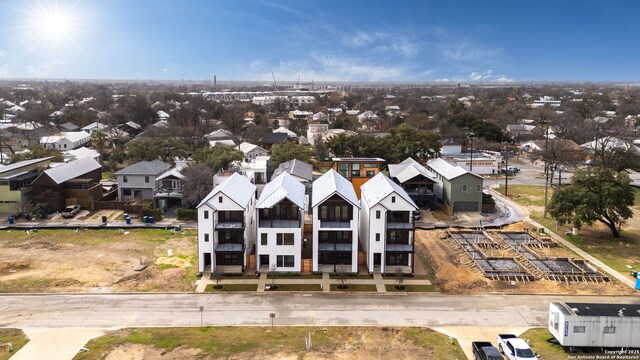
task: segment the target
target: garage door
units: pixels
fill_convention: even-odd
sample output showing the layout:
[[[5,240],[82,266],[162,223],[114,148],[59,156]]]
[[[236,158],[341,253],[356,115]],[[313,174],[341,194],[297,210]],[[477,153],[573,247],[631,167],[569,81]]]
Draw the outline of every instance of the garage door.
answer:
[[[479,211],[478,204],[477,202],[456,202],[454,205],[454,212],[475,212]]]

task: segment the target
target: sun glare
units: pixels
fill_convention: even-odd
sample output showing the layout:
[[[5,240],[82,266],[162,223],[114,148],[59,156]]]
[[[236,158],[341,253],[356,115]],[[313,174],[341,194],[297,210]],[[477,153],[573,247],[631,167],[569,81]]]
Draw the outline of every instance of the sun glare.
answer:
[[[41,45],[53,49],[57,49],[74,44],[81,31],[79,15],[73,9],[73,7],[63,7],[57,2],[46,4],[38,2],[37,6],[31,9],[28,14],[29,18],[27,26],[30,36]]]

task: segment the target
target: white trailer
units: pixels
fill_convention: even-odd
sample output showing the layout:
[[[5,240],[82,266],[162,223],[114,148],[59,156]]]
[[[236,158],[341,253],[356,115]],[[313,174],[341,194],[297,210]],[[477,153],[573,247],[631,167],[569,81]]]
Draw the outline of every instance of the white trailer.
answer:
[[[640,348],[640,303],[632,304],[569,303],[552,302],[549,308],[549,323],[548,330],[562,346],[574,348],[588,347],[605,348]]]

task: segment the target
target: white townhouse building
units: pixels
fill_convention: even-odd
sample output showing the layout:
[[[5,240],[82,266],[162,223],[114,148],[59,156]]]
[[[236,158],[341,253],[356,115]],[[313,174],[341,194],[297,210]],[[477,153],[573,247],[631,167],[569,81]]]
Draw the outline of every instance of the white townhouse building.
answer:
[[[384,273],[394,273],[399,268],[406,273],[413,273],[414,266],[414,225],[413,212],[419,209],[406,192],[397,184],[381,173],[378,174],[365,183],[361,187],[360,238],[362,246],[366,254],[366,262],[369,272]]]
[[[83,131],[75,131],[73,132],[62,132],[56,135],[44,136],[40,138],[40,143],[44,149],[69,150],[76,149],[83,146],[91,141],[91,135]]]
[[[222,183],[214,188],[201,202],[197,207],[198,215],[198,272],[206,272],[243,273],[247,265],[246,260],[248,255],[253,247],[256,226],[254,217],[255,191],[256,187],[244,176],[234,173]]]
[[[313,257],[312,270],[326,272],[347,272],[358,273],[358,254],[360,211],[360,202],[350,181],[331,169],[313,182],[312,202],[313,224]]]
[[[284,172],[266,184],[256,204],[257,222],[256,271],[266,271],[273,270],[283,272],[301,272],[301,259],[303,243],[304,207],[305,187],[288,173]]]

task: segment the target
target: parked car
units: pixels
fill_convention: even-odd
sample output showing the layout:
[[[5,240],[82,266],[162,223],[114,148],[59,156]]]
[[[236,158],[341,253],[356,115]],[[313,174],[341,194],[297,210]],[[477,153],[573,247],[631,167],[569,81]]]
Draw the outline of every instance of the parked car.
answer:
[[[520,169],[518,167],[512,166],[508,166],[507,169],[507,171],[510,171],[514,173],[520,172]]]
[[[498,347],[501,353],[505,355],[509,360],[538,360],[537,356],[531,349],[527,342],[519,338],[512,334],[498,334],[497,339]]]
[[[80,211],[81,207],[80,205],[72,205],[74,206],[69,206],[65,208],[62,212],[62,217],[65,218],[71,218],[73,217]]]
[[[503,358],[499,351],[489,342],[472,342],[472,348],[474,360],[503,360]]]

